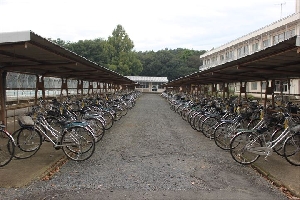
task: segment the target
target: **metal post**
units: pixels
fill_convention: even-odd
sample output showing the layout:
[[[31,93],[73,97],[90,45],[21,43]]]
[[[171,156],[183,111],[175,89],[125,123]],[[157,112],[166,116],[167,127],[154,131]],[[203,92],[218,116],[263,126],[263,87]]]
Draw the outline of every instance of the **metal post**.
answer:
[[[0,100],[1,104],[0,107],[1,105],[0,114],[0,121],[2,121],[2,124],[6,125],[6,111],[5,113],[6,109],[6,82],[7,72],[5,71],[0,71],[1,73],[0,72],[1,77],[0,86]]]

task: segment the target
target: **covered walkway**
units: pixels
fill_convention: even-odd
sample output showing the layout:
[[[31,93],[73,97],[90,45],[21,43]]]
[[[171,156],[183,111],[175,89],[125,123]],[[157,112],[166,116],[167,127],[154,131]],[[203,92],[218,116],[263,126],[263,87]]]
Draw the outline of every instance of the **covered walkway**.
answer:
[[[76,90],[76,95],[97,94],[118,91],[121,89],[126,90],[132,90],[134,87],[134,82],[127,78],[117,73],[86,59],[38,35],[31,31],[25,31],[21,32],[0,33],[0,74],[1,78],[0,87],[0,121],[6,124],[7,111],[32,106],[28,102],[28,99],[22,99],[22,102],[27,102],[22,104],[18,101],[13,107],[7,104],[6,90],[33,90],[35,93],[34,103],[37,103],[38,91],[43,99],[47,98],[46,90],[60,90],[60,95],[68,96],[70,90]],[[17,88],[7,88],[7,74],[11,72],[32,75],[34,76],[29,81],[34,82],[31,87],[25,87],[21,85]],[[49,77],[61,79],[59,88],[50,88],[45,86],[45,79]],[[18,80],[13,80],[17,82]]]

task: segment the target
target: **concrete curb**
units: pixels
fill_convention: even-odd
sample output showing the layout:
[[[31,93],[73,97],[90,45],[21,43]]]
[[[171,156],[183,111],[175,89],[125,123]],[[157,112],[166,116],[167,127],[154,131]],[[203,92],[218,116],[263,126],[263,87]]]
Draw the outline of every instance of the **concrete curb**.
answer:
[[[300,195],[299,192],[295,191],[287,185],[282,182],[282,181],[277,178],[276,179],[276,175],[273,175],[269,172],[255,163],[251,164],[251,167],[265,178],[270,181],[273,185],[277,187],[284,193],[288,196],[289,196],[297,197],[292,199],[300,199]]]

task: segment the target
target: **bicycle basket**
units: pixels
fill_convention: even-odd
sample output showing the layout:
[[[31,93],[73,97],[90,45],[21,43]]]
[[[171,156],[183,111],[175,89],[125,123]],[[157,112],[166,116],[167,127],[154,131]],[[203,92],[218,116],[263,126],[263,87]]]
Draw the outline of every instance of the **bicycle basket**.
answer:
[[[34,122],[32,118],[29,116],[20,116],[18,119],[19,125],[22,127],[30,126],[34,126]]]

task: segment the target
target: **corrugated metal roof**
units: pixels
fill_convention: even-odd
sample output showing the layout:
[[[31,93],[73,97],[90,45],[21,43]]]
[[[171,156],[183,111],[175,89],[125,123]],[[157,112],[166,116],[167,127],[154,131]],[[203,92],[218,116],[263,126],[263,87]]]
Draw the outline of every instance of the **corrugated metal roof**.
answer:
[[[201,71],[170,81],[167,85],[170,86],[179,86],[191,84],[204,85],[216,83],[225,83],[244,82],[261,81],[290,78],[291,79],[300,77],[300,58],[299,60],[300,47],[297,43],[298,39],[300,42],[300,36],[294,36],[275,45],[267,48],[265,50],[259,51],[236,60],[229,62]]]
[[[164,83],[168,82],[168,78],[166,77],[156,77],[140,76],[124,76],[126,77],[133,81],[138,82],[164,82]]]
[[[4,71],[15,72],[39,75],[43,75],[45,77],[53,77],[75,79],[96,82],[101,82],[117,84],[134,84],[134,82],[118,73],[106,68],[56,44],[38,35],[31,31],[22,31],[20,32],[12,32],[0,33],[0,69]]]

